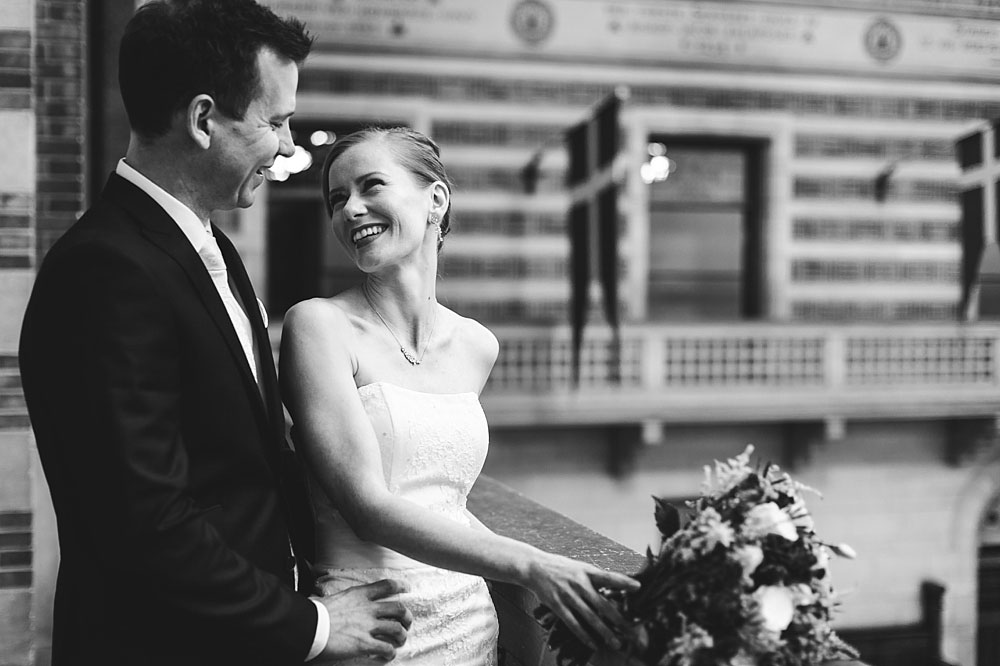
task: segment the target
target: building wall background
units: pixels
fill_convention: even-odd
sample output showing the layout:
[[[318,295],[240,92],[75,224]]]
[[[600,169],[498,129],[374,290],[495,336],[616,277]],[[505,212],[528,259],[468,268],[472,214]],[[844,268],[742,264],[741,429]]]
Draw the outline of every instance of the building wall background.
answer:
[[[766,294],[763,319],[772,322],[885,322],[890,331],[925,322],[953,322],[958,316],[960,254],[959,176],[953,142],[1000,113],[999,71],[986,54],[1000,50],[997,7],[959,3],[782,3],[783,10],[770,3],[575,3],[568,1],[496,4],[492,24],[461,12],[457,1],[428,7],[381,1],[364,14],[351,2],[338,4],[342,31],[324,41],[303,72],[296,123],[311,128],[358,122],[411,125],[434,136],[456,185],[454,233],[445,242],[439,296],[451,307],[490,325],[561,326],[569,302],[564,177],[568,165],[560,134],[619,85],[630,89],[622,120],[631,174],[618,208],[622,218],[620,292],[625,322],[645,322],[650,196],[635,175],[651,134],[755,138],[767,142],[763,267]],[[651,494],[680,498],[697,494],[703,464],[737,454],[749,443],[825,495],[810,502],[822,536],[854,545],[861,557],[834,562],[834,580],[844,595],[841,627],[882,626],[920,621],[920,584],[928,579],[945,584],[943,656],[962,666],[975,665],[979,550],[988,508],[996,504],[1000,483],[995,443],[974,443],[954,422],[894,417],[888,409],[880,419],[846,420],[842,432],[737,421],[706,426],[676,423],[665,413],[662,437],[643,437],[641,423],[609,423],[606,427],[520,426],[506,413],[503,426],[494,425],[486,473],[641,552],[654,539]],[[662,37],[662,53],[603,34],[618,6],[650,13],[650,30]],[[511,25],[516,11],[543,5],[553,12],[555,26],[547,41],[530,42]],[[308,172],[267,190],[270,203],[314,197],[316,173]],[[796,24],[770,52],[760,22],[782,11]],[[535,195],[525,194],[520,172],[537,148],[547,144]],[[685,26],[700,32],[687,40],[656,25],[656,11],[684,13]],[[879,173],[891,170],[883,197],[877,195]],[[811,24],[815,41],[797,41]],[[597,23],[581,15],[607,9]],[[286,217],[285,224],[308,225],[307,219]],[[311,4],[297,2],[294,11],[308,14]],[[569,24],[583,36],[559,32]],[[602,326],[596,308],[590,326]]]
[[[58,558],[54,518],[32,439],[21,392],[16,353],[21,318],[39,258],[84,208],[86,98],[84,91],[86,68],[86,38],[85,3],[80,0],[9,0],[0,14],[0,141],[5,153],[0,169],[0,395],[0,662],[10,664],[48,663],[51,627],[51,609]]]
[[[0,55],[3,65],[3,89],[0,96],[0,145],[4,146],[7,157],[0,168],[0,292],[0,305],[5,315],[0,320],[0,439],[0,459],[5,461],[0,474],[0,644],[4,645],[5,657],[26,664],[32,648],[31,618],[33,570],[33,502],[31,481],[32,459],[27,419],[21,404],[15,351],[19,324],[18,314],[23,309],[33,276],[36,181],[35,176],[36,154],[32,51],[36,30],[32,2],[17,2],[0,16]]]
[[[999,114],[1000,3],[917,0],[847,1],[823,9],[796,0],[735,3],[718,22],[707,13],[696,26],[734,25],[733,12],[759,16],[782,10],[808,26],[871,26],[881,19],[933,41],[907,41],[905,56],[880,62],[854,37],[806,51],[767,51],[763,37],[707,34],[685,46],[674,40],[666,58],[608,57],[580,36],[561,36],[564,58],[518,36],[512,25],[514,7],[646,7],[644,2],[461,3],[455,0],[422,3],[370,0],[364,24],[315,19],[316,29],[354,24],[354,33],[327,35],[303,73],[294,128],[349,122],[410,124],[436,137],[456,183],[456,226],[443,255],[442,301],[487,323],[563,323],[568,299],[563,180],[567,160],[557,138],[602,96],[624,82],[632,93],[622,121],[633,158],[655,132],[760,137],[769,142],[766,217],[767,318],[776,321],[894,321],[895,325],[955,318],[960,255],[954,139]],[[951,422],[886,419],[847,421],[841,434],[774,423],[665,424],[661,437],[644,437],[637,423],[581,428],[494,426],[486,473],[639,551],[654,539],[650,494],[681,499],[697,493],[703,464],[739,453],[748,442],[825,495],[810,502],[821,535],[856,547],[858,560],[835,562],[834,581],[845,594],[842,626],[872,626],[917,621],[921,580],[945,583],[945,658],[963,666],[974,666],[978,548],[982,541],[1000,543],[995,517],[1000,494],[1000,464],[994,439],[964,443]],[[15,358],[20,319],[38,260],[94,195],[125,148],[127,128],[115,84],[117,34],[134,7],[132,0],[7,0],[0,15],[0,139],[8,158],[0,163],[0,570],[0,663],[47,664],[52,592],[58,558],[54,524],[20,392]],[[314,171],[263,191],[255,208],[218,220],[231,231],[261,295],[266,297],[277,262],[297,262],[295,254],[275,256],[268,235],[273,225],[305,225],[309,219],[274,215],[276,208],[319,196]],[[633,178],[623,202],[622,299],[626,322],[643,322],[648,215],[643,190]],[[524,195],[519,171],[538,147],[548,142],[537,195]],[[498,12],[487,36],[448,30],[478,11]],[[272,0],[278,12],[333,11],[334,3]],[[875,177],[894,164],[885,202],[874,200]],[[693,2],[657,2],[665,10],[692,11]],[[268,302],[278,336],[282,309]],[[749,52],[721,51],[741,42]],[[561,28],[573,20],[556,13]]]

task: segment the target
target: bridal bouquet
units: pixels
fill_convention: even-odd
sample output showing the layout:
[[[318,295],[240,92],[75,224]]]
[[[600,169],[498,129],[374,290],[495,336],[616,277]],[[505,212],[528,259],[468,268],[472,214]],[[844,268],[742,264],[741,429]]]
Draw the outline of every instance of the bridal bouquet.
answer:
[[[837,604],[828,569],[830,554],[854,558],[851,547],[825,543],[818,538],[802,497],[807,488],[773,465],[751,466],[752,445],[743,454],[705,469],[706,477],[700,497],[688,503],[687,513],[656,498],[655,520],[663,539],[658,554],[647,549],[647,565],[634,577],[642,583],[640,590],[611,596],[632,626],[622,638],[622,652],[636,663],[652,666],[810,666],[828,660],[857,658],[857,652],[838,637],[830,626],[831,613]],[[592,653],[544,606],[535,613],[550,632],[549,642],[562,666],[584,666]]]

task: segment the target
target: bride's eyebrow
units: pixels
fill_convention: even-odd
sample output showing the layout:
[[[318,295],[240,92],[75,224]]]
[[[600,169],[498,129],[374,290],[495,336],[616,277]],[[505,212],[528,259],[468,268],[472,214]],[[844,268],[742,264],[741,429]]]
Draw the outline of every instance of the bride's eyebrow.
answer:
[[[342,196],[344,192],[343,188],[331,188],[328,193],[327,198],[327,202],[332,205],[336,198]]]
[[[386,178],[387,177],[385,173],[377,170],[365,173],[358,176],[353,179],[353,182],[357,184],[361,184],[366,180],[372,177]],[[342,187],[330,187],[329,192],[328,199],[332,199],[334,195],[341,195],[346,189]]]

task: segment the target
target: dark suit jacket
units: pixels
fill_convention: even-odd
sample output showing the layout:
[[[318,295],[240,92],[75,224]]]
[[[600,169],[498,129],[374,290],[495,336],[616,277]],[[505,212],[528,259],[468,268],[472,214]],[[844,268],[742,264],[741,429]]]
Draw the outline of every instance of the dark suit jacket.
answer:
[[[268,339],[245,268],[229,240],[215,231],[232,279],[246,308],[261,357],[261,391],[253,378],[226,310],[200,258],[174,221],[141,190],[113,173],[99,201],[51,248],[39,271],[22,326],[20,360],[25,397],[57,516],[61,559],[56,592],[53,645],[53,664],[302,664],[316,632],[316,606],[292,589],[293,567],[287,542],[291,533],[298,554],[311,553],[311,518],[293,457],[285,441],[283,416]]]

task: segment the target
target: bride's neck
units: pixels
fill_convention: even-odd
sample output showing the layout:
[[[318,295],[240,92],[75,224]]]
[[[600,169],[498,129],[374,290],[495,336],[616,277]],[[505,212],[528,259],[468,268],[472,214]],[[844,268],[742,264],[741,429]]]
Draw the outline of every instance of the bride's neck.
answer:
[[[437,303],[436,294],[436,277],[428,279],[414,272],[401,271],[391,276],[368,275],[362,285],[363,294],[384,318],[393,320],[400,326],[420,327],[432,316],[434,307]]]

